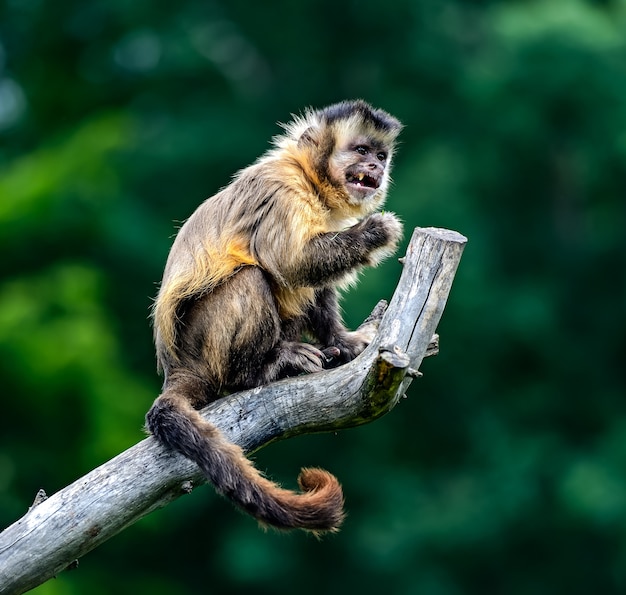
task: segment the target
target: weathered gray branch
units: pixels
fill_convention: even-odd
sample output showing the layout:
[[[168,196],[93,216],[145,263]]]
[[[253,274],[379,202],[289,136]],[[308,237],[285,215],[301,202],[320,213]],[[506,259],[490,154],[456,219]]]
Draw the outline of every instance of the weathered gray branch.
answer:
[[[341,429],[373,421],[393,408],[417,373],[441,317],[466,240],[456,232],[430,228],[417,228],[408,248],[400,281],[389,306],[384,314],[371,344],[359,358],[339,368],[309,376],[302,376],[226,397],[206,408],[204,414],[234,442],[250,453],[273,441],[300,434]],[[204,480],[195,464],[163,448],[153,438],[147,438],[47,499],[39,498],[24,516],[0,534],[0,594],[22,593],[37,586],[69,566],[75,560],[150,512],[189,492]]]

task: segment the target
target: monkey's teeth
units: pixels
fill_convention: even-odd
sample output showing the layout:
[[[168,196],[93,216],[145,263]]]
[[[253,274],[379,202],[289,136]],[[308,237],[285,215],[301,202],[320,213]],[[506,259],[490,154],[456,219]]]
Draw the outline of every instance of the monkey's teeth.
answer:
[[[362,173],[357,173],[359,174],[354,174],[349,176],[348,180],[355,183],[359,182],[363,182],[366,177],[366,174]]]
[[[360,186],[370,188],[377,188],[379,184],[378,184],[376,180],[367,174],[362,172],[355,174],[348,174],[346,177],[347,182]]]

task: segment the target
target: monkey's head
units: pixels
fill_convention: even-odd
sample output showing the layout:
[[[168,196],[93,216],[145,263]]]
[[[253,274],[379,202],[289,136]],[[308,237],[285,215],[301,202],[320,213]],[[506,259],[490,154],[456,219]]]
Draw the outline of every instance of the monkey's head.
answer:
[[[320,195],[331,209],[349,210],[355,215],[362,215],[374,211],[384,200],[388,187],[391,162],[396,140],[402,126],[398,120],[383,110],[374,108],[361,99],[334,104],[321,110],[309,110],[286,126],[286,139],[296,142],[298,151],[306,155],[306,162],[310,164],[320,190]]]

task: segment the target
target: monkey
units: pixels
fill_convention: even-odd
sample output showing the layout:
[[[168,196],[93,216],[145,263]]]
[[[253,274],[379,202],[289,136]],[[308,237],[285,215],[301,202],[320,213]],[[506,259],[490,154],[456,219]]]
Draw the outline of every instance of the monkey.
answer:
[[[282,126],[284,132],[273,139],[273,145],[256,162],[236,173],[230,184],[202,203],[180,228],[172,245],[152,312],[158,370],[164,375],[163,389],[146,415],[146,428],[160,443],[196,462],[216,490],[263,525],[283,529],[303,529],[316,534],[337,531],[344,518],[343,490],[335,476],[322,469],[304,468],[298,478],[300,492],[281,488],[259,472],[240,447],[229,442],[219,430],[200,416],[198,410],[224,395],[296,375],[313,373],[351,361],[363,351],[369,340],[359,332],[346,330],[338,307],[338,291],[354,283],[361,268],[375,265],[395,251],[403,229],[394,213],[380,211],[390,183],[391,159],[402,124],[388,113],[361,100],[349,100],[320,109],[309,108]]]

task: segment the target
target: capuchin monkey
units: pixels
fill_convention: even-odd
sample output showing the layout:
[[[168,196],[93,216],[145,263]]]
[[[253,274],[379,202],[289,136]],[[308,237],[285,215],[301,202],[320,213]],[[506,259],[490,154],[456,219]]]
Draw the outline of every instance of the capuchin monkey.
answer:
[[[360,100],[342,102],[319,110],[308,110],[284,126],[284,134],[274,139],[274,146],[255,163],[239,172],[228,186],[200,205],[179,231],[171,249],[153,311],[157,363],[164,376],[163,390],[146,416],[147,428],[160,442],[197,463],[216,490],[264,524],[281,529],[299,528],[318,533],[337,530],[343,519],[343,494],[336,477],[321,469],[302,469],[299,479],[300,493],[283,489],[260,474],[238,446],[229,442],[217,428],[203,419],[197,410],[228,393],[263,385],[282,378],[315,372],[353,360],[367,346],[367,337],[344,328],[338,308],[337,289],[351,284],[362,267],[376,264],[395,251],[402,225],[392,213],[378,213],[387,193],[394,144],[402,126],[393,116]],[[314,343],[303,342],[303,336],[313,337]]]

